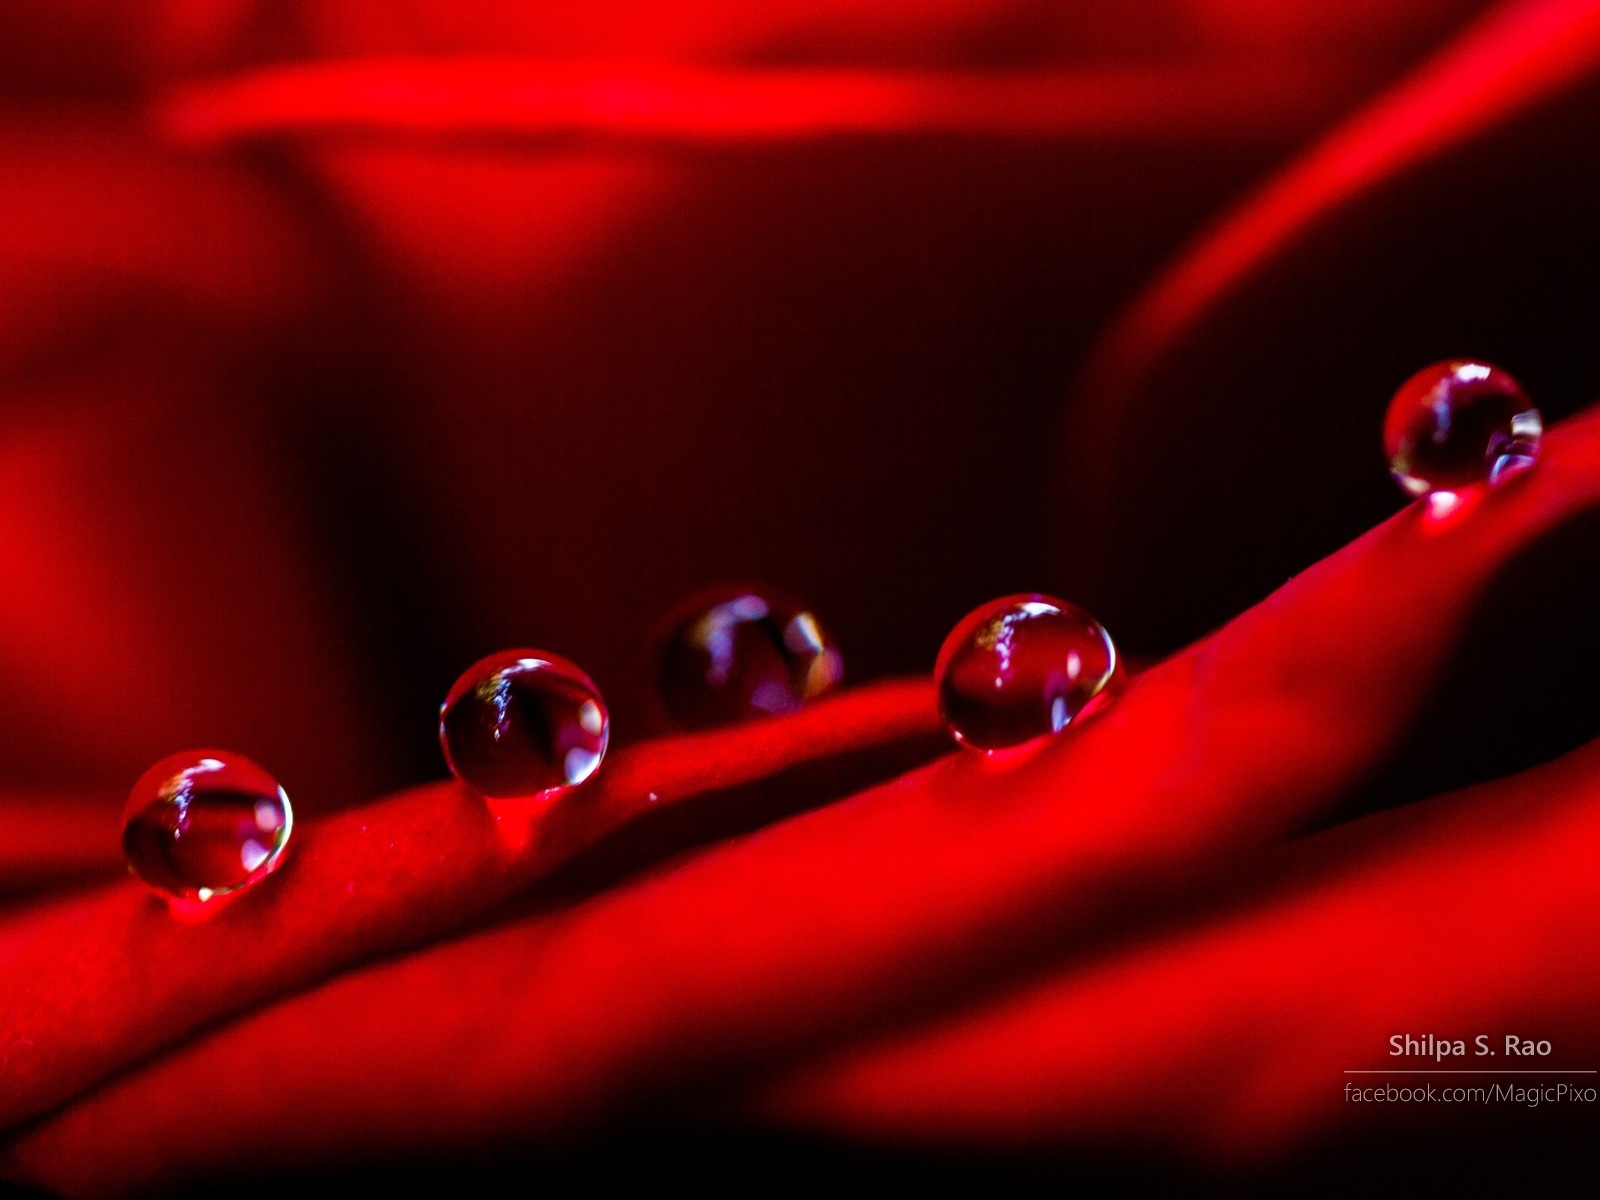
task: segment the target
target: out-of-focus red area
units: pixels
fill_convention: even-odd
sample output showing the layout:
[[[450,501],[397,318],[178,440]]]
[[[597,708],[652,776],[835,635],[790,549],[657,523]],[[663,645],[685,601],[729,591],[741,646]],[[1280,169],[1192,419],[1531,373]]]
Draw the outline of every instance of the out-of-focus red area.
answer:
[[[1299,140],[1395,74],[1472,5],[1304,6],[1290,19],[1269,6],[1152,2],[1120,7],[958,2],[927,5],[487,4],[22,4],[5,13],[1,363],[8,584],[0,601],[9,776],[21,781],[115,788],[178,745],[227,744],[268,763],[314,809],[438,772],[427,734],[434,706],[460,664],[507,643],[543,643],[585,664],[611,700],[621,740],[637,736],[644,707],[641,632],[681,594],[727,577],[767,578],[800,591],[839,628],[852,678],[925,668],[949,622],[984,596],[1072,573],[1040,556],[1049,430],[1075,359],[1102,320],[1198,221]],[[322,63],[334,73],[436,61],[481,86],[472,56],[519,61],[516,78],[580,86],[589,71],[688,81],[735,77],[746,90],[704,97],[737,120],[770,79],[815,79],[783,100],[790,121],[854,119],[862,77],[900,90],[965,79],[931,123],[912,108],[887,127],[797,142],[777,129],[721,150],[657,136],[646,107],[635,135],[569,128],[420,137],[396,127],[329,138],[309,129],[207,150],[168,140],[152,111],[250,72]],[[1031,78],[1068,105],[1065,124],[1029,127],[1027,87],[1011,99],[1015,132],[962,131],[963,98]],[[1295,105],[1249,103],[1197,131],[1183,92],[1161,102],[1161,86],[1282,79],[1298,88]],[[1131,128],[1099,115],[1148,91],[1156,102]]]
[[[1576,200],[1595,186],[1594,160],[1579,148],[1593,141],[1597,111],[1596,6],[1586,0],[1499,4],[1400,84],[1298,154],[1226,214],[1203,229],[1102,335],[1081,366],[1060,430],[1052,548],[1074,564],[1077,595],[1139,642],[1181,643],[1258,598],[1307,561],[1306,548],[1336,546],[1393,508],[1393,488],[1378,470],[1374,430],[1393,388],[1419,365],[1468,353],[1501,364],[1526,379],[1548,421],[1588,404],[1600,388],[1600,364],[1587,334],[1597,318],[1585,284],[1600,254],[1595,228]],[[1217,470],[1217,449],[1227,443],[1247,471]]]
[[[1548,97],[1589,72],[1600,55],[1600,11],[1588,3],[1513,4],[1480,25],[1449,52],[1318,145],[1209,236],[1180,264],[1157,282],[1106,336],[1085,387],[1103,401],[1131,389],[1140,373],[1231,287],[1320,217],[1418,160],[1437,155],[1451,144]]]

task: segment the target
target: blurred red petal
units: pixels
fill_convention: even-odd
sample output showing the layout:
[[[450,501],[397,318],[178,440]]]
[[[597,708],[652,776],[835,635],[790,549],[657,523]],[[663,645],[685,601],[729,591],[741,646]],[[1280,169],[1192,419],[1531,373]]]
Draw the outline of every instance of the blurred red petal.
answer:
[[[1600,5],[1593,0],[1512,0],[1495,8],[1402,82],[1337,127],[1234,208],[1151,283],[1103,335],[1083,372],[1080,388],[1099,402],[1086,415],[1091,421],[1114,420],[1119,400],[1135,386],[1142,371],[1211,305],[1308,226],[1381,181],[1552,96],[1592,71],[1600,60]],[[1104,437],[1087,436],[1077,429],[1075,442],[1097,446]]]
[[[680,66],[470,58],[297,64],[181,88],[158,109],[159,124],[171,137],[200,144],[247,137],[372,134],[472,137],[601,137],[696,142],[765,141],[845,135],[946,134],[1029,136],[1261,137],[1296,132],[1341,107],[1352,72],[1279,62],[1106,68],[1069,74],[1007,73],[976,74],[801,70],[729,71]]]
[[[203,385],[190,373],[155,394],[148,375],[12,388],[13,421],[0,431],[0,547],[9,575],[0,597],[0,647],[8,680],[0,705],[9,736],[0,751],[0,766],[11,781],[120,789],[173,746],[219,744],[271,761],[294,796],[316,809],[370,783],[385,741],[370,712],[366,682],[339,634],[343,616],[315,570],[315,557],[300,535],[299,506],[248,423],[196,396]]]
[[[93,875],[112,875],[124,869],[120,848],[121,811],[124,799],[121,795],[39,794],[7,789],[0,793],[0,898]]]
[[[65,118],[0,121],[0,334],[0,378],[50,369],[83,370],[86,342],[96,348],[90,360],[101,362],[160,349],[208,364],[252,345],[310,306],[327,279],[324,270],[284,200],[249,175],[224,164],[181,161],[143,137],[130,118],[89,113]]]

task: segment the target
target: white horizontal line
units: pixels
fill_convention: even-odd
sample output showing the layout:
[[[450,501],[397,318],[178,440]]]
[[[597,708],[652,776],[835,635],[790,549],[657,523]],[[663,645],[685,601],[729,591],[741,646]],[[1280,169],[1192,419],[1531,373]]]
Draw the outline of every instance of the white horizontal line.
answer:
[[[1347,1074],[1495,1074],[1528,1075],[1597,1074],[1596,1070],[1561,1070],[1555,1069],[1533,1070],[1451,1069],[1356,1069],[1343,1071]]]

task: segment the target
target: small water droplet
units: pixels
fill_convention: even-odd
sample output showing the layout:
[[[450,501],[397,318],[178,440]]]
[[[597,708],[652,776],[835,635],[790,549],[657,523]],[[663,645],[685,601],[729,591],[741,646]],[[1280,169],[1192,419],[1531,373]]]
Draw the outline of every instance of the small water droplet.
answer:
[[[939,707],[948,727],[961,744],[986,751],[1008,748],[1063,729],[1099,699],[1113,694],[1123,675],[1113,643],[1104,628],[1088,614],[1066,602],[1036,593],[1001,597],[974,610],[955,626],[942,645],[935,670]]]
[[[440,739],[447,764],[458,779],[486,797],[501,799],[554,794],[586,781],[601,764],[609,739],[609,715],[601,694],[586,674],[566,659],[538,650],[518,649],[487,656],[461,674],[440,709]]]
[[[681,729],[705,729],[758,717],[793,712],[837,685],[843,677],[843,663],[838,648],[815,614],[796,598],[764,585],[722,587],[701,592],[673,609],[657,626],[649,642],[659,702],[669,721]]]
[[[174,900],[203,902],[254,885],[279,865],[293,829],[292,810],[286,793],[266,771],[245,757],[220,750],[200,750],[173,755],[152,766],[133,787],[124,815],[123,848],[131,871],[149,885]]]
[[[1483,480],[1495,485],[1535,464],[1542,436],[1542,418],[1516,380],[1497,366],[1468,360],[1450,360],[1431,365],[1408,379],[1391,399],[1384,425],[1385,446],[1392,475],[1411,496],[1457,490]]]

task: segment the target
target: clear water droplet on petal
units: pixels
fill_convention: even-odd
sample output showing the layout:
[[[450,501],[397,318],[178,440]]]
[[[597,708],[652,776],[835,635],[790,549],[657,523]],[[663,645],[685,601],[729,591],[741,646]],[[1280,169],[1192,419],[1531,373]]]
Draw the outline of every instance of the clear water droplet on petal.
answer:
[[[1124,677],[1114,645],[1104,628],[1085,612],[1066,602],[1035,593],[1003,597],[979,607],[958,623],[943,643],[935,670],[939,706],[946,723],[959,743],[984,751],[1006,749],[1064,729],[1100,697],[1112,695]]]
[[[659,622],[650,640],[657,700],[669,723],[683,729],[705,729],[765,716],[793,712],[835,687],[843,678],[843,659],[825,626],[805,604],[780,590],[762,585],[723,587],[700,592],[675,608]]]
[[[1399,388],[1390,402],[1384,425],[1385,447],[1392,475],[1410,495],[1421,496],[1456,491],[1476,483],[1499,484],[1535,465],[1544,429],[1541,416],[1517,381],[1499,367],[1469,360],[1447,360],[1418,371]]]
[[[294,827],[292,810],[286,793],[266,771],[243,756],[216,749],[175,754],[153,765],[133,787],[124,816],[123,847],[131,871],[171,900],[204,902],[252,886],[278,867]]]
[[[455,777],[481,794],[494,799],[535,796],[551,796],[587,780],[601,764],[609,739],[609,713],[599,692],[587,675],[568,660],[539,650],[516,649],[485,657],[461,675],[440,708],[440,739],[446,761]]]

